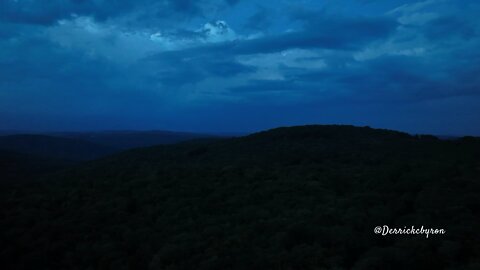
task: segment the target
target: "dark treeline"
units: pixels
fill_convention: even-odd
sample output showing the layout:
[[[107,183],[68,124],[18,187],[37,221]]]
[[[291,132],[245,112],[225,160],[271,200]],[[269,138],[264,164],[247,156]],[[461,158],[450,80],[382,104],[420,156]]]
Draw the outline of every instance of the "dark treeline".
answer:
[[[480,269],[480,141],[476,138],[443,141],[431,136],[412,136],[400,132],[348,126],[305,126],[289,128],[280,128],[234,139],[211,139],[133,150],[30,181],[1,182],[0,201],[1,258],[2,269],[245,269],[382,269]],[[387,224],[391,228],[409,226],[445,229],[447,234],[437,235],[376,235],[373,228]]]

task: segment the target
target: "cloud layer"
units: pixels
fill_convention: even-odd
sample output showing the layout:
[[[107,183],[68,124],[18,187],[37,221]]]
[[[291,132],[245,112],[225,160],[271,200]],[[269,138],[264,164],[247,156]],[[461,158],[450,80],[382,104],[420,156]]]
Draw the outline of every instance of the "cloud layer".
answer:
[[[61,0],[55,1],[22,0],[0,1],[0,122],[2,129],[49,129],[156,128],[210,130],[252,130],[282,125],[310,123],[343,123],[364,124],[419,132],[480,134],[480,110],[473,101],[480,101],[480,54],[477,50],[480,46],[480,4],[475,1],[432,0],[420,1],[372,1],[346,0],[322,3],[318,1],[234,1],[230,0],[98,1]]]

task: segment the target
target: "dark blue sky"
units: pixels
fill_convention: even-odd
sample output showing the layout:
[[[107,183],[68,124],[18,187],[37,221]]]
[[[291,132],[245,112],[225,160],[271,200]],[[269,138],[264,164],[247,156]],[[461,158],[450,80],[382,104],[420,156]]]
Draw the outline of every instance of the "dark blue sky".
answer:
[[[315,124],[349,124],[394,129],[417,133],[480,135],[480,2],[475,0],[384,0],[277,0],[273,1],[211,0],[113,0],[0,0],[0,130],[43,130],[169,129],[205,132],[252,131],[286,125]]]

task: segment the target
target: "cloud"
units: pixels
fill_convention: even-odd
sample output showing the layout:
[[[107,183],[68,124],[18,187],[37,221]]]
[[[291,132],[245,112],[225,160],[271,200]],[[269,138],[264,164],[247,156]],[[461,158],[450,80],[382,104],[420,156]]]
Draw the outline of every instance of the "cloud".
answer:
[[[216,58],[209,55],[203,55],[180,57],[174,54],[155,59],[147,59],[138,64],[139,69],[141,69],[153,80],[169,88],[177,88],[186,85],[191,85],[212,77],[219,77],[224,78],[233,77],[238,75],[252,73],[256,71],[256,67],[241,63],[232,58],[222,57],[224,58]]]
[[[412,3],[402,4],[404,5],[399,6],[388,12],[388,14],[410,14],[423,10],[428,7],[439,2],[444,2],[441,0],[426,0],[422,1],[416,1]]]
[[[219,20],[218,21],[206,23],[202,28],[196,31],[202,35],[205,42],[221,42],[232,41],[237,39],[237,35],[228,25],[225,21]]]
[[[255,66],[251,66],[242,64],[236,61],[214,60],[214,61],[209,62],[205,65],[207,70],[210,74],[210,75],[222,77],[229,77],[234,76],[239,74],[250,73],[254,72],[256,70]]]
[[[454,38],[466,39],[470,39],[475,37],[478,33],[474,26],[468,21],[463,19],[452,16],[442,16],[437,18],[430,21],[425,25],[423,30],[426,37],[432,41],[436,41]]]
[[[202,0],[160,1],[80,1],[76,0],[46,1],[33,0],[21,1],[0,1],[0,115],[19,115],[64,114],[79,118],[84,115],[97,113],[107,119],[116,115],[149,115],[153,122],[158,117],[170,123],[177,122],[173,116],[181,110],[185,115],[208,107],[212,116],[215,108],[235,108],[237,116],[243,115],[240,111],[255,108],[253,114],[273,108],[278,112],[286,105],[291,113],[305,113],[304,107],[365,107],[364,111],[371,111],[372,106],[404,106],[423,103],[436,104],[455,104],[447,100],[477,99],[480,95],[478,75],[480,71],[479,4],[472,1],[399,1],[403,4],[396,8],[382,1],[360,2],[356,0],[343,0],[344,6],[334,2],[327,5],[320,1],[300,7],[281,1],[264,1],[261,6],[253,1]],[[330,111],[342,115],[340,109]]]
[[[249,40],[235,45],[234,51],[239,54],[265,53],[276,52],[294,48],[301,49],[323,48],[341,50],[352,50],[360,48],[369,42],[384,38],[395,32],[396,22],[388,18],[360,19],[345,19],[341,20],[328,18],[316,20],[309,25],[303,30],[295,31],[291,31],[278,35]]]
[[[244,26],[248,29],[262,32],[269,28],[270,25],[272,24],[270,16],[272,16],[267,8],[262,6],[258,6],[257,11],[248,18],[247,21]]]
[[[235,1],[221,0],[167,0],[163,1],[147,0],[130,1],[128,0],[110,1],[106,0],[88,1],[70,0],[48,1],[36,0],[23,1],[11,0],[4,0],[0,2],[0,21],[19,23],[48,25],[55,24],[58,20],[69,19],[73,16],[88,16],[100,21],[121,17],[130,17],[131,22],[148,24],[148,20],[153,21],[164,21],[169,18],[188,18],[199,15],[202,15],[213,8],[221,8],[226,5],[233,5]]]
[[[220,55],[240,55],[263,54],[280,52],[292,49],[321,49],[344,50],[354,50],[359,49],[371,42],[388,37],[395,31],[396,25],[395,21],[387,18],[376,18],[374,19],[348,19],[343,21],[332,19],[326,19],[321,21],[321,25],[317,27],[313,27],[303,30],[285,32],[277,35],[263,36],[251,38],[234,37],[233,32],[227,32],[232,34],[222,35],[221,41],[217,44],[210,44],[195,46],[194,47],[167,53],[161,52],[152,58],[162,59],[166,54],[182,56],[205,54]],[[212,32],[216,37],[220,32],[216,31]]]
[[[113,2],[109,1],[77,1],[73,0],[51,1],[41,1],[37,0],[25,1],[6,0],[1,2],[0,20],[5,21],[18,23],[37,24],[42,24],[47,25],[55,23],[59,20],[71,18],[70,17],[75,14],[80,15],[89,15],[101,20],[123,13],[134,8],[133,2],[125,1],[117,1]],[[139,1],[144,3],[149,1]]]

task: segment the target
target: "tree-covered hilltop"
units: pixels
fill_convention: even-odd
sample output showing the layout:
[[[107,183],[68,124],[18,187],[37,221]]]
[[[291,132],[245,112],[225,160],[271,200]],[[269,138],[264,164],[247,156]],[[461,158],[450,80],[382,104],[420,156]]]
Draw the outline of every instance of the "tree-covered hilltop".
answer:
[[[239,138],[215,140],[211,139],[133,150],[87,164],[20,187],[16,186],[1,189],[1,260],[5,269],[352,269],[480,269],[480,142],[475,137],[452,141],[442,141],[430,136],[412,136],[399,132],[349,126],[303,126],[276,129]],[[410,226],[444,229],[445,235],[395,235],[383,236],[374,234],[374,227],[384,225],[394,228]]]

